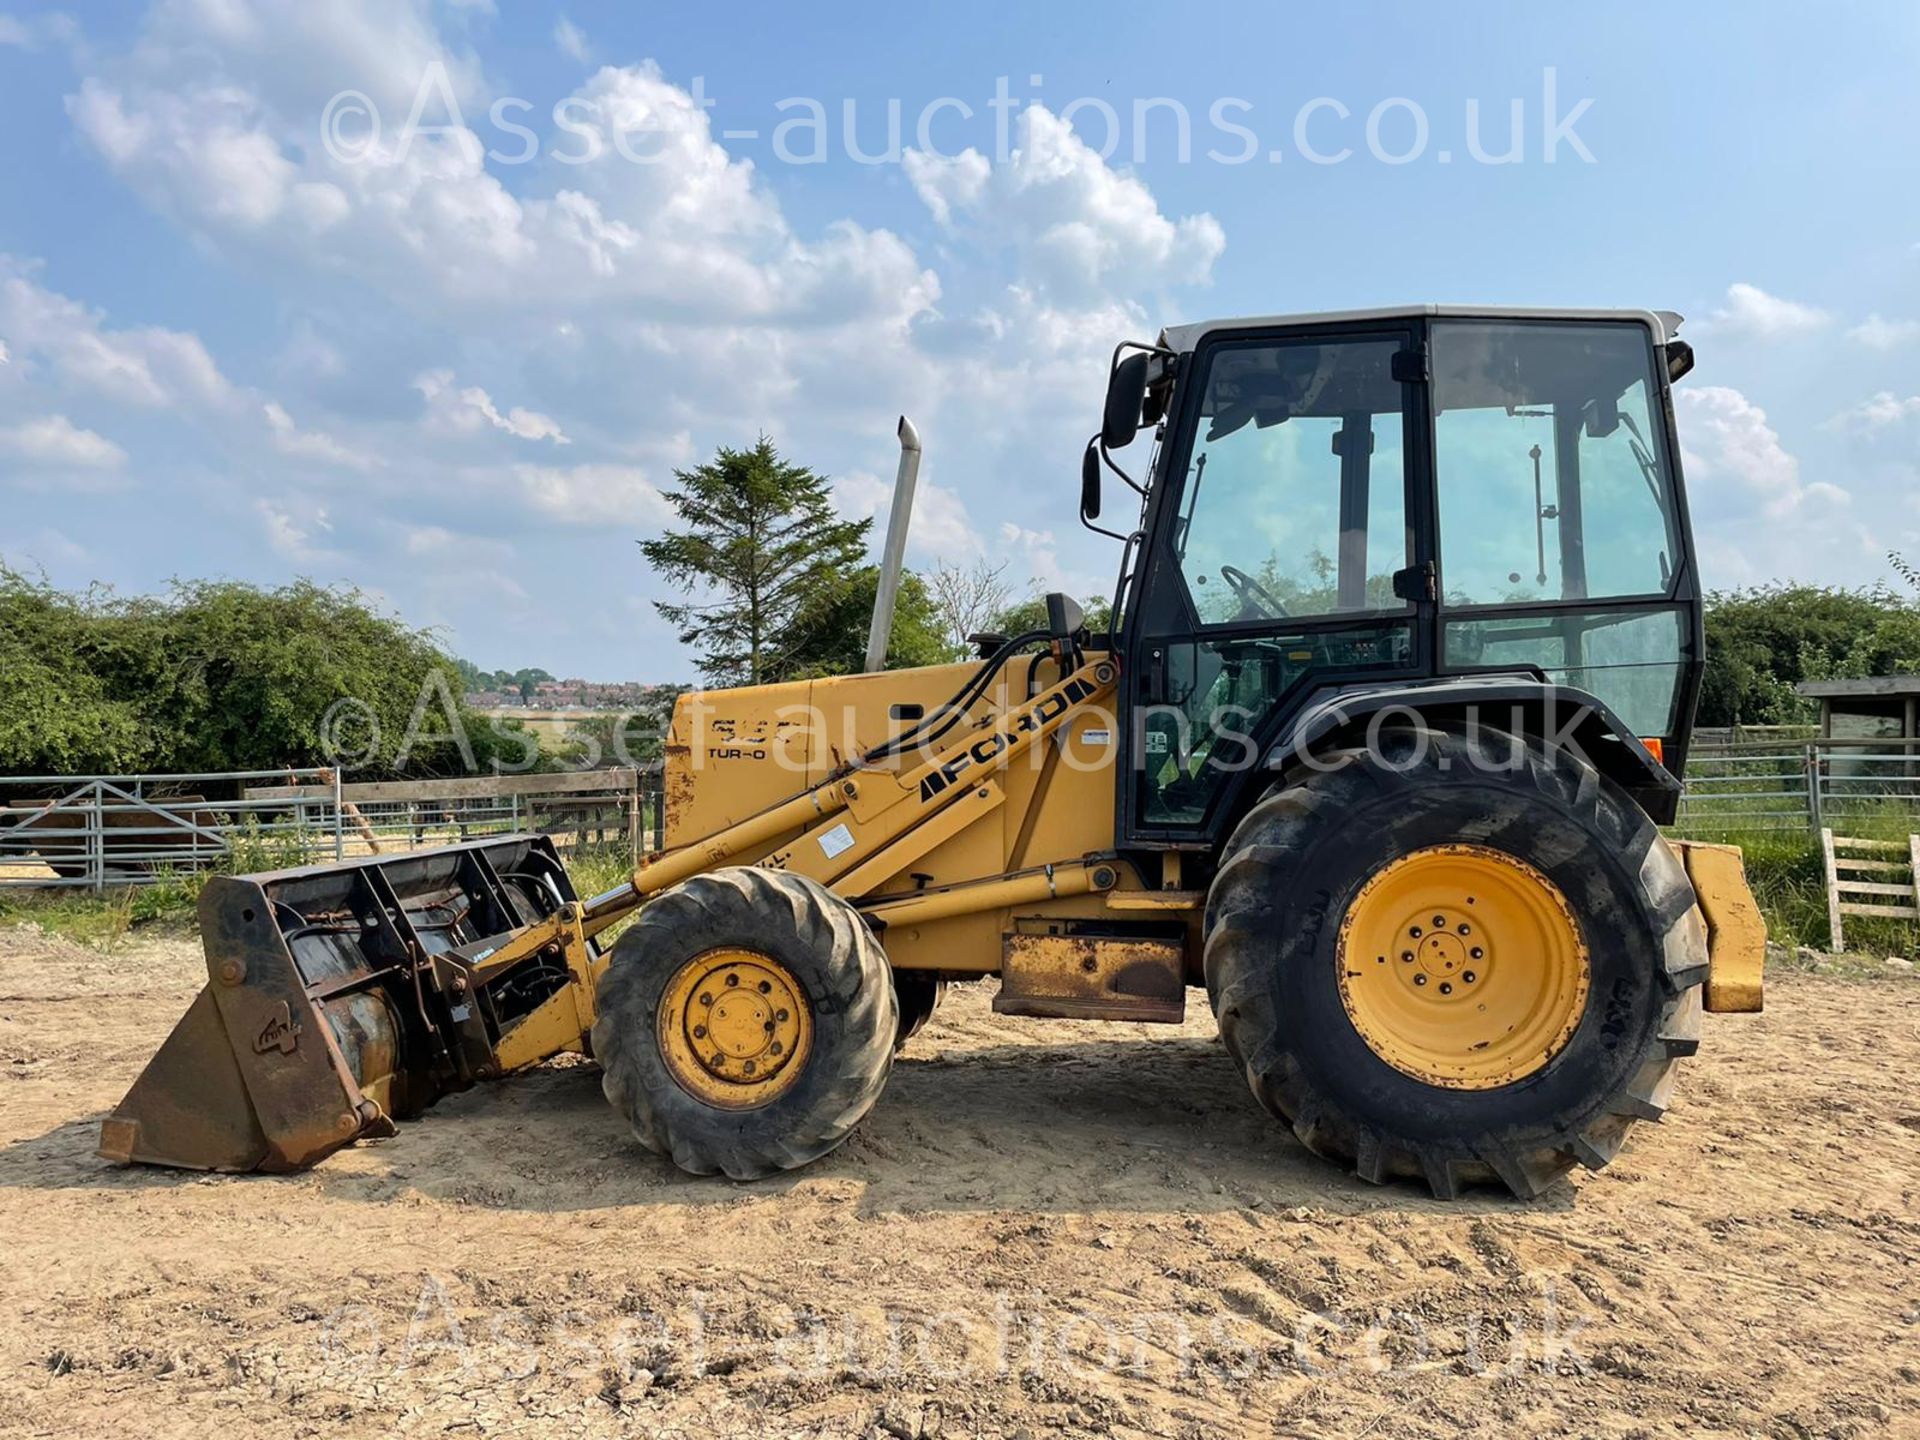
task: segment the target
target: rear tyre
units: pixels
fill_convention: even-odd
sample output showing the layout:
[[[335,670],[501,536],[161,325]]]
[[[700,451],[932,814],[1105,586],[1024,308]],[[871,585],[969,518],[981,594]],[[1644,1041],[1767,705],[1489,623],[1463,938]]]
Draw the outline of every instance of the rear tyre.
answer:
[[[884,951],[853,907],[810,879],[766,869],[731,868],[697,876],[649,901],[617,943],[598,992],[592,1047],[603,1068],[603,1091],[643,1145],[693,1173],[755,1179],[810,1163],[839,1145],[873,1106],[888,1077],[898,1024],[897,1005]]]
[[[899,1018],[894,1048],[896,1053],[923,1028],[944,998],[947,983],[923,972],[895,970],[893,976]]]
[[[1637,1120],[1659,1118],[1670,1101],[1676,1059],[1697,1049],[1707,936],[1683,868],[1639,806],[1578,756],[1501,733],[1412,729],[1386,733],[1370,752],[1344,752],[1332,773],[1305,771],[1274,789],[1235,830],[1208,898],[1204,960],[1208,992],[1225,1041],[1258,1099],[1314,1151],[1346,1163],[1368,1181],[1415,1176],[1443,1199],[1476,1182],[1497,1182],[1530,1199],[1578,1163],[1597,1170],[1612,1158]]]

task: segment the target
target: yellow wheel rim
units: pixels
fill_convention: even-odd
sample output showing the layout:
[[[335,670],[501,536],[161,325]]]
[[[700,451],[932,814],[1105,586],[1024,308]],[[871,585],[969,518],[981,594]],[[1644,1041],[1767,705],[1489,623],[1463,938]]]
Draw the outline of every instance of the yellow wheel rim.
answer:
[[[1423,848],[1388,864],[1362,885],[1341,925],[1338,958],[1341,996],[1350,1020],[1374,1053],[1395,1068],[1428,1084],[1455,1089],[1492,1089],[1521,1079],[1545,1067],[1570,1039],[1583,1016],[1591,980],[1587,950],[1564,895],[1543,873],[1515,857],[1479,845],[1453,844]]]
[[[671,977],[659,1004],[657,1031],[663,1057],[673,1078],[692,1096],[717,1108],[745,1110],[766,1105],[793,1086],[806,1067],[814,1028],[804,989],[791,972],[770,956],[742,949],[715,949],[692,958]]]

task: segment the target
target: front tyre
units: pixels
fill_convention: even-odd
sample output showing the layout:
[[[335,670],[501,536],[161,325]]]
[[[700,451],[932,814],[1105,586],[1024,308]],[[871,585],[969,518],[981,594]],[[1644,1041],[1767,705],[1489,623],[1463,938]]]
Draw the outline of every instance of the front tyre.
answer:
[[[1636,1121],[1659,1118],[1669,1102],[1675,1060],[1697,1049],[1707,937],[1682,866],[1635,803],[1578,756],[1498,732],[1390,731],[1371,749],[1336,756],[1337,770],[1304,771],[1275,788],[1234,832],[1208,899],[1204,960],[1208,990],[1223,1038],[1262,1104],[1287,1121],[1308,1148],[1350,1164],[1366,1180],[1419,1176],[1442,1199],[1489,1180],[1530,1199],[1577,1163],[1596,1169],[1609,1162]]]
[[[650,900],[617,944],[598,990],[592,1049],[603,1067],[603,1091],[643,1145],[688,1171],[747,1180],[802,1166],[836,1148],[874,1105],[888,1077],[899,1021],[885,952],[853,907],[811,879],[769,870],[731,867],[694,877]]]
[[[897,1054],[926,1024],[945,997],[946,981],[923,972],[897,970],[892,974],[898,1012],[898,1025],[894,1048]]]

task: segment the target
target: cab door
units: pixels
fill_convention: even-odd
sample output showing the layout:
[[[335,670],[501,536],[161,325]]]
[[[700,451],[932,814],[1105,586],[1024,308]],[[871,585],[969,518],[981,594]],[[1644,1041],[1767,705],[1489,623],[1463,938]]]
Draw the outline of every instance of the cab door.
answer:
[[[1119,832],[1131,843],[1157,849],[1214,844],[1247,786],[1265,783],[1265,753],[1289,715],[1326,686],[1431,673],[1433,610],[1425,474],[1426,401],[1419,326],[1376,325],[1239,334],[1202,343],[1188,363],[1148,511],[1145,556],[1128,595],[1125,629],[1127,705]]]

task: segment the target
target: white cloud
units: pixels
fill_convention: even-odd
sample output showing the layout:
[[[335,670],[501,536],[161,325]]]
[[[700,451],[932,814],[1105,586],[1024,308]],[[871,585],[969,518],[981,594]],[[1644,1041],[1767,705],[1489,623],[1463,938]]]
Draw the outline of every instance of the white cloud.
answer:
[[[410,558],[426,563],[441,589],[449,582],[469,579],[477,574],[489,579],[503,579],[511,588],[508,592],[520,597],[526,594],[507,574],[515,562],[515,548],[505,541],[457,532],[437,524],[399,527],[403,550]]]
[[[946,555],[1011,554],[1010,569],[1084,594],[1109,589],[1107,546],[1072,529],[994,533],[1003,517],[1070,516],[1079,447],[1096,422],[1107,354],[1119,338],[1149,338],[1178,288],[1208,282],[1225,242],[1212,216],[1166,214],[1141,179],[1110,166],[1046,111],[1023,118],[1015,158],[914,161],[916,190],[945,225],[930,264],[900,234],[848,219],[797,227],[754,165],[721,145],[706,112],[650,62],[598,69],[575,84],[568,110],[601,153],[591,164],[559,164],[588,142],[548,127],[544,112],[517,116],[542,130],[542,159],[509,172],[483,152],[520,146],[488,123],[482,69],[461,46],[489,25],[453,0],[156,0],[137,39],[87,59],[68,105],[77,140],[214,265],[255,277],[274,307],[263,347],[272,380],[236,388],[207,359],[195,399],[187,337],[123,330],[61,296],[29,343],[0,316],[15,365],[0,368],[11,415],[17,386],[42,410],[94,413],[37,389],[83,389],[147,408],[185,475],[223,489],[287,471],[286,456],[342,469],[378,464],[379,484],[329,474],[325,506],[286,497],[240,516],[301,565],[337,564],[362,583],[392,574],[397,601],[503,644],[565,645],[550,612],[503,638],[497,610],[429,582],[479,545],[528,535],[524,557],[545,586],[582,603],[606,583],[581,556],[614,554],[673,519],[658,487],[670,470],[763,429],[798,459],[841,477],[839,503],[857,513],[885,507],[895,413],[913,413],[931,447],[910,542],[918,565]],[[340,163],[321,145],[317,118],[340,85],[366,90],[386,120],[383,147],[364,164]],[[403,151],[397,132],[421,76],[439,63],[473,136],[422,135]],[[449,512],[476,536],[449,534]]]
[[[146,75],[159,75],[185,57],[203,72],[239,78],[305,113],[310,133],[325,104],[346,85],[369,95],[383,113],[396,119],[407,115],[424,86],[431,95],[439,88],[431,67],[443,67],[446,87],[465,105],[483,95],[480,63],[469,49],[448,43],[436,29],[432,0],[257,0],[158,0],[151,8],[145,34],[132,63]]]
[[[1050,529],[1030,529],[1011,522],[1003,522],[999,529],[999,546],[995,554],[1008,557],[1017,569],[1024,566],[1029,592],[1059,591],[1081,599],[1107,594],[1113,589],[1114,577],[1077,568],[1064,562],[1054,532]]]
[[[347,272],[411,307],[584,304],[643,306],[650,315],[714,321],[903,324],[932,305],[939,286],[897,236],[840,220],[811,242],[793,234],[749,162],[734,160],[713,137],[708,113],[652,64],[602,68],[565,101],[571,132],[548,135],[550,149],[589,163],[547,163],[515,194],[486,168],[487,143],[520,143],[496,133],[410,133],[394,118],[360,158],[338,158],[312,134],[326,100],[269,67],[263,79],[243,63],[256,54],[254,27],[296,40],[312,25],[291,26],[278,4],[273,27],[240,0],[224,0],[253,16],[250,26],[206,22],[138,52],[138,60],[85,80],[67,106],[77,128],[127,183],[183,222],[331,273]],[[451,94],[458,121],[484,122],[485,110]],[[447,121],[444,104],[422,116],[427,125]],[[389,113],[406,117],[412,98]]]
[[[92,431],[76,426],[64,415],[55,414],[9,427],[0,427],[0,453],[24,462],[64,469],[93,470],[113,470],[125,465],[127,454],[120,446]]]
[[[287,457],[364,471],[374,468],[378,462],[375,457],[347,446],[324,433],[301,431],[288,412],[276,402],[266,402],[263,407],[276,450]]]
[[[640,535],[672,520],[672,508],[661,493],[638,468],[609,464],[587,464],[572,467],[514,466],[511,472],[514,490],[536,513],[564,525],[586,527],[625,527]]]
[[[905,157],[905,169],[922,201],[942,226],[968,221],[978,226],[988,239],[1012,245],[1025,259],[1032,281],[1054,296],[1087,300],[1115,287],[1206,283],[1225,245],[1224,231],[1209,213],[1169,220],[1142,180],[1116,171],[1063,120],[1037,104],[1023,111],[1018,122],[1018,147],[997,167],[973,149],[951,158],[910,150]]]
[[[326,507],[296,500],[277,501],[261,498],[255,501],[254,510],[273,552],[292,563],[304,565],[330,564],[342,558],[323,543],[323,538],[332,532],[333,526]]]
[[[1849,338],[1874,350],[1889,351],[1906,345],[1920,337],[1920,320],[1887,320],[1874,312],[1863,322],[1848,331]]]
[[[1827,427],[1850,433],[1865,434],[1884,429],[1920,413],[1920,396],[1901,398],[1888,391],[1880,391],[1868,399],[1836,415],[1826,423]]]
[[[477,386],[456,389],[454,375],[449,369],[424,372],[413,384],[427,401],[430,426],[445,434],[472,434],[488,426],[527,441],[549,441],[564,446],[573,443],[553,417],[517,406],[503,414],[485,389]]]
[[[48,366],[63,382],[144,408],[228,406],[236,393],[196,335],[152,327],[110,330],[101,314],[35,283],[30,265],[0,254],[0,328],[17,352],[17,362]]]
[[[592,60],[591,48],[585,35],[570,18],[562,16],[556,24],[553,34],[554,43],[562,54],[583,65],[590,64]]]
[[[437,555],[447,553],[455,549],[460,538],[444,527],[430,524],[430,526],[408,527],[405,532],[404,547],[409,555],[420,557]]]
[[[984,545],[959,495],[923,476],[916,482],[914,504],[908,527],[908,553],[924,562],[959,561],[980,553]],[[884,540],[892,503],[895,482],[864,471],[854,471],[835,479],[833,486],[835,504],[840,513],[852,519],[874,519],[872,538],[876,552]]]
[[[23,22],[11,16],[0,15],[0,44],[28,48],[32,43],[32,37]]]
[[[1717,482],[1730,481],[1746,490],[1770,517],[1782,518],[1812,500],[1844,505],[1850,499],[1844,489],[1826,482],[1803,483],[1798,459],[1784,448],[1764,411],[1736,389],[1719,386],[1684,387],[1675,392],[1682,415],[1680,426],[1685,451],[1684,461],[1695,490],[1711,490]]]
[[[1704,323],[1715,334],[1762,341],[1787,339],[1817,331],[1830,323],[1831,317],[1827,312],[1806,304],[1773,296],[1751,284],[1735,283],[1729,287],[1724,305],[1709,314]]]

